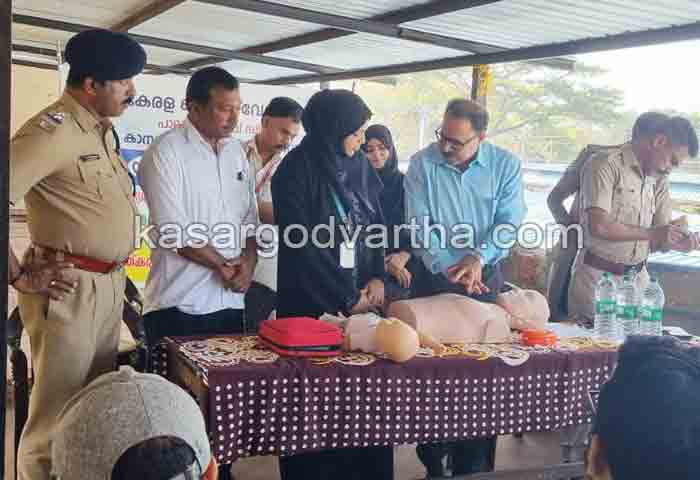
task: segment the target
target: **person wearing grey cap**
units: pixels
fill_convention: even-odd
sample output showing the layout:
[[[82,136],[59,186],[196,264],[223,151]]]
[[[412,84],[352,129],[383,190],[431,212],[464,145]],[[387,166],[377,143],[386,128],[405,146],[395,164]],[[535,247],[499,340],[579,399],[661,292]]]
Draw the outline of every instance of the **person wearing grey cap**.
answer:
[[[122,367],[119,372],[108,373],[95,380],[71,399],[60,413],[52,446],[52,476],[58,480],[217,480],[217,465],[211,451],[203,417],[197,404],[187,392],[157,375],[136,373],[131,367]]]
[[[21,437],[18,460],[19,480],[48,480],[50,470],[50,442],[58,413],[68,399],[93,379],[115,368],[126,278],[123,266],[131,253],[135,242],[134,219],[137,214],[133,197],[133,186],[124,161],[119,152],[117,138],[109,118],[121,116],[136,93],[132,78],[143,70],[147,59],[144,49],[127,35],[100,29],[83,31],[71,38],[66,46],[65,57],[70,66],[65,92],[60,99],[40,112],[21,127],[11,142],[10,169],[10,200],[13,204],[23,199],[28,213],[28,223],[32,244],[21,263],[10,249],[9,256],[9,282],[18,292],[19,309],[31,343],[34,386],[31,394],[28,419]]]

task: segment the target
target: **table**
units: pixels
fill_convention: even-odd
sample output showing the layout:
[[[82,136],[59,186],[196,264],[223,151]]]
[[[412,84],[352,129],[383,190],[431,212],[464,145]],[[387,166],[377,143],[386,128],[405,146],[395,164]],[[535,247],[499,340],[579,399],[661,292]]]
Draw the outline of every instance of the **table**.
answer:
[[[589,389],[598,389],[612,372],[617,358],[616,349],[609,345],[598,345],[589,339],[570,339],[551,347],[522,347],[516,344],[451,346],[443,357],[431,356],[432,351],[422,351],[420,356],[401,364],[366,354],[352,354],[329,361],[284,358],[256,346],[256,337],[182,337],[168,339],[156,355],[155,366],[171,380],[192,392],[198,400],[205,417],[214,453],[220,463],[230,463],[241,457],[261,455],[287,455],[332,448],[377,446],[444,441],[536,431],[552,431],[590,422],[586,401]]]

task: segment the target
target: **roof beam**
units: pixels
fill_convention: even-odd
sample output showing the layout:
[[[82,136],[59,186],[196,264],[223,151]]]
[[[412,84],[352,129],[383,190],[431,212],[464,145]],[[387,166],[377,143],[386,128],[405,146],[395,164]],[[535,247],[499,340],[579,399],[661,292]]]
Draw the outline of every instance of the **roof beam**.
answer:
[[[268,85],[282,85],[353,79],[420,72],[486,64],[504,63],[540,59],[567,55],[571,55],[681,41],[700,38],[700,21],[690,24],[640,32],[634,32],[572,41],[549,45],[520,48],[493,53],[471,55],[371,68],[350,70],[336,74],[292,76],[257,82]]]
[[[504,0],[435,0],[427,4],[417,5],[396,10],[370,17],[369,20],[396,25],[472,8],[497,3]],[[292,37],[243,49],[249,53],[257,53],[261,54],[288,49],[342,37],[354,34],[354,32],[335,28],[327,28]],[[494,46],[472,42],[474,46],[482,45],[486,48]],[[479,53],[478,49],[473,52]]]
[[[500,2],[501,0],[435,0],[429,3],[411,6],[370,17],[367,21],[378,22],[385,26],[401,29],[398,25],[404,23]],[[326,28],[307,33],[242,49],[240,52],[260,55],[339,38],[355,34],[355,29]],[[452,43],[449,48],[461,49],[475,53],[489,53],[505,50],[500,47],[479,42],[460,40],[463,49]],[[566,59],[548,59],[538,63],[551,67],[571,70],[574,62]],[[181,63],[176,66],[183,68],[195,68],[218,62],[217,58],[203,58]],[[218,5],[233,3],[225,1],[212,1]],[[349,19],[355,22],[363,23],[367,20]],[[274,14],[271,7],[267,14]],[[275,7],[283,7],[282,5],[271,4]],[[449,37],[435,36],[444,39]],[[234,7],[236,8],[249,9],[244,7]],[[423,36],[423,42],[428,39]],[[423,35],[422,31],[417,35]]]
[[[318,73],[328,73],[341,72],[341,70],[314,64],[239,52],[225,49],[142,35],[130,34],[130,37],[141,44],[175,50],[184,51],[215,57],[220,61],[231,60],[238,60]],[[18,14],[14,14],[12,19],[15,23],[50,29],[77,33],[95,27],[44,18]]]
[[[30,45],[12,44],[12,52],[29,53],[27,54],[36,55],[46,57],[54,62],[56,61],[56,50],[48,48],[40,47]],[[158,73],[168,73],[188,76],[192,74],[191,70],[176,67],[153,64],[148,63],[145,67],[145,70],[149,70]],[[17,59],[13,59],[13,62],[19,64],[28,64],[25,66],[35,66],[42,65],[44,68],[53,69],[57,68],[55,63],[48,63],[34,62],[27,60]],[[242,82],[250,82],[255,81],[250,79],[238,79]]]
[[[157,16],[183,3],[186,0],[157,0],[150,3],[143,8],[111,27],[111,30],[121,32],[127,32],[131,29],[136,27]]]
[[[36,62],[20,59],[12,59],[12,64],[15,65],[28,67],[56,71],[58,66],[55,64],[44,63],[40,62]]]
[[[385,37],[396,38],[429,44],[462,51],[473,52],[483,45],[475,42],[433,34],[370,19],[359,19],[327,13],[260,0],[196,0],[200,3],[210,4],[279,17],[329,26],[356,33],[367,33]]]

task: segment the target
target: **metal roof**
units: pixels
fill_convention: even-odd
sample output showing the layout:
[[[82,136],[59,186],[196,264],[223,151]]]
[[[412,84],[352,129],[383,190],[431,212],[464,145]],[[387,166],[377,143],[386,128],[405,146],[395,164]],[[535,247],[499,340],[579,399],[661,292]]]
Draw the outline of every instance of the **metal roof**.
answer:
[[[588,0],[383,0],[166,0],[13,0],[13,44],[22,45],[41,43],[44,50],[23,48],[15,53],[24,61],[33,54],[38,62],[47,62],[56,46],[64,44],[72,34],[88,27],[112,28],[131,33],[148,50],[150,67],[155,70],[184,74],[201,65],[220,64],[249,81],[272,84],[301,83],[338,79],[378,77],[416,71],[509,61],[527,60],[561,68],[572,68],[573,60],[561,56],[608,49],[700,38],[700,3],[696,0]]]

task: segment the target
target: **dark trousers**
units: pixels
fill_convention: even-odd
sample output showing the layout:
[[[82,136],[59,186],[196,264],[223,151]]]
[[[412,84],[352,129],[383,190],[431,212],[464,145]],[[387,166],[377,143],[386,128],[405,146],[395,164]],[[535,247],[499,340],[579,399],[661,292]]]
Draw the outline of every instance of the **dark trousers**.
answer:
[[[445,468],[443,462],[446,455],[450,456],[453,475],[465,475],[480,472],[494,471],[495,465],[495,453],[497,436],[488,438],[418,445],[416,449],[417,455],[425,467],[429,477],[445,477]],[[431,296],[446,293],[454,293],[470,297],[476,300],[488,303],[495,303],[496,297],[504,288],[504,280],[499,264],[494,266],[490,265],[485,266],[482,275],[483,280],[490,290],[487,294],[479,295],[469,295],[461,284],[451,283],[444,274],[426,274],[419,289],[418,296]]]
[[[280,457],[279,464],[281,480],[393,480],[394,476],[393,457],[393,447],[369,447],[367,448],[347,448],[308,453],[285,457]]]
[[[202,315],[193,315],[182,312],[176,307],[150,312],[144,316],[144,327],[149,348],[153,348],[161,338],[171,336],[222,335],[243,333],[243,310],[235,309],[226,309]]]

